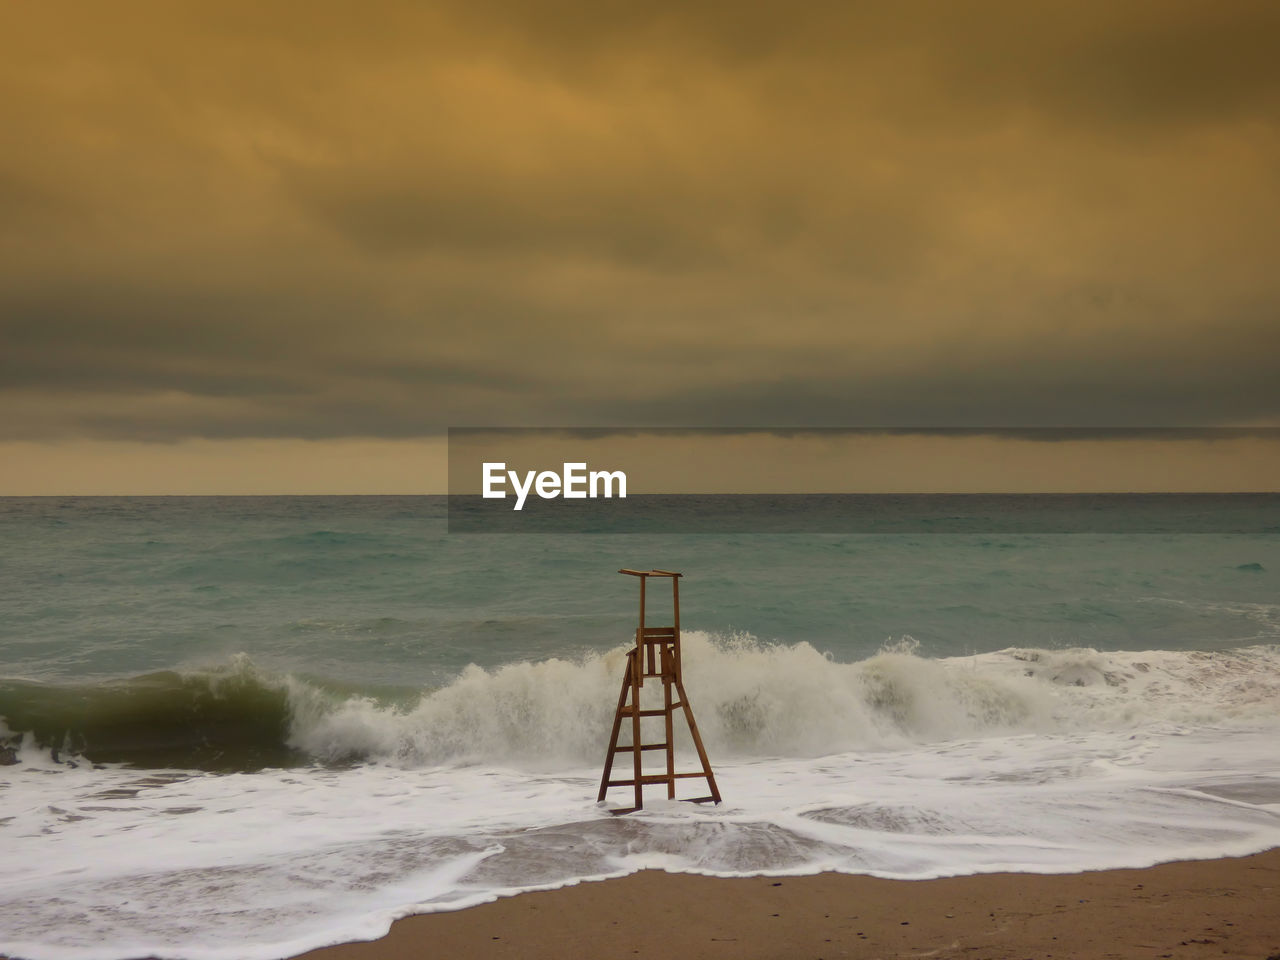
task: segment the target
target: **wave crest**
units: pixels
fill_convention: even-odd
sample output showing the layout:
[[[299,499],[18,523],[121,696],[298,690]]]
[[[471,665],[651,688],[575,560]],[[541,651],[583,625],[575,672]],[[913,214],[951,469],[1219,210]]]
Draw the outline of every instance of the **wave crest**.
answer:
[[[922,657],[910,637],[887,645],[866,661],[838,663],[808,644],[765,644],[748,635],[721,637],[689,631],[682,637],[686,687],[706,745],[713,755],[806,757],[962,737],[1123,727],[1152,722],[1228,721],[1261,714],[1273,716],[1280,697],[1280,647],[1260,647],[1220,653],[1101,653],[1091,650],[1035,651],[1013,649],[974,657],[937,660]],[[513,664],[488,671],[472,665],[449,686],[425,694],[412,707],[388,708],[369,698],[353,698],[336,705],[313,701],[296,706],[289,744],[325,760],[380,759],[413,765],[492,762],[545,770],[601,762],[624,667],[625,646],[575,662],[560,660]],[[691,748],[681,723],[677,723],[677,750]],[[661,687],[652,682],[643,692],[656,697]]]
[[[21,681],[0,681],[0,740],[8,733],[10,753],[21,743],[98,762],[124,762],[146,767],[246,770],[311,763],[389,762],[412,767],[489,763],[542,771],[595,765],[601,762],[625,665],[625,646],[579,659],[516,663],[489,670],[472,665],[445,687],[418,692],[357,689],[260,670],[243,654],[221,669],[165,672],[95,686],[55,687]],[[700,728],[712,757],[807,757],[957,738],[1127,728],[1156,723],[1224,723],[1276,717],[1280,695],[1280,647],[1264,646],[1217,652],[1055,650],[1013,649],[963,658],[929,659],[909,637],[887,645],[867,660],[841,664],[808,644],[763,643],[748,635],[720,637],[694,631],[684,633],[685,683]],[[677,750],[691,749],[682,723],[677,722]],[[661,685],[651,681],[643,690],[647,698],[660,697]]]

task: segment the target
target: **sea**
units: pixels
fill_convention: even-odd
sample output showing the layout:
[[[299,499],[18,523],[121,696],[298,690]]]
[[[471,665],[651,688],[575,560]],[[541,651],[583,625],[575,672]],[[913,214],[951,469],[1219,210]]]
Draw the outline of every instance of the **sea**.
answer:
[[[1095,520],[1062,527],[1063,498],[852,498],[682,501],[652,507],[675,512],[648,532],[468,532],[455,528],[445,497],[0,498],[0,955],[38,960],[283,958],[320,945],[382,936],[396,918],[649,869],[728,876],[840,872],[908,879],[1007,871],[1058,873],[1250,854],[1280,845],[1280,495],[1196,495],[1068,501]],[[596,795],[638,609],[638,582],[622,568],[679,570],[684,684],[723,797],[719,805],[666,800],[664,786],[649,786],[642,811],[615,817],[631,790]],[[650,584],[648,623],[671,623],[669,580]],[[698,770],[688,737],[677,720],[677,766]],[[761,523],[686,525],[717,510]],[[680,790],[707,793],[694,777]]]

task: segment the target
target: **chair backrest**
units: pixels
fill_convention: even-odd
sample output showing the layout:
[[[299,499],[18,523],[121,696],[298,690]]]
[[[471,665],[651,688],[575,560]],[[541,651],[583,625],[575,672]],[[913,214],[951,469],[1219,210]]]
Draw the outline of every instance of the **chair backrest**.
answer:
[[[657,569],[645,571],[623,568],[618,573],[636,577],[640,580],[639,625],[636,631],[636,666],[639,679],[645,676],[656,676],[671,670],[679,679],[681,664],[680,638],[679,583],[682,573]],[[669,578],[672,584],[673,625],[657,627],[646,626],[646,584],[649,577]]]

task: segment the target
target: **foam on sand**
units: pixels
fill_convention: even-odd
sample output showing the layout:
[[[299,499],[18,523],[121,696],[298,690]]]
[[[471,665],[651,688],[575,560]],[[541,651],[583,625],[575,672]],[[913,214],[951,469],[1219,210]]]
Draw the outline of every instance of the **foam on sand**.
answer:
[[[835,663],[807,645],[782,646],[688,634],[685,679],[727,802],[710,808],[648,799],[642,813],[616,819],[592,802],[621,668],[618,654],[469,671],[447,686],[400,704],[235,666],[286,697],[286,737],[294,749],[329,762],[222,774],[192,769],[148,770],[54,756],[29,732],[0,782],[4,815],[0,819],[0,952],[45,960],[152,956],[277,958],[325,943],[374,937],[407,913],[457,908],[515,892],[653,868],[727,876],[835,871],[916,878],[1010,870],[1049,873],[1244,854],[1280,845],[1280,772],[1274,748],[1280,729],[1280,650],[1260,646],[1218,653],[1007,650],[975,657],[929,660],[901,643],[859,663]]]

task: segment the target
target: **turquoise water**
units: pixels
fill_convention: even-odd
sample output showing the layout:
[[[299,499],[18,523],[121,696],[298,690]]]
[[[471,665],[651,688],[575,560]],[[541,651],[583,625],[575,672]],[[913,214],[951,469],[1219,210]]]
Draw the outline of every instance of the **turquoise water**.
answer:
[[[43,742],[67,745],[98,758],[182,766],[188,744],[193,766],[304,762],[307,758],[286,747],[288,720],[283,696],[249,683],[229,703],[230,687],[209,695],[206,679],[247,658],[263,675],[300,677],[338,699],[365,694],[388,704],[405,703],[453,681],[471,663],[485,668],[602,653],[626,641],[635,625],[635,582],[615,574],[620,566],[683,570],[685,629],[785,644],[806,643],[842,663],[863,660],[885,645],[910,637],[921,657],[948,658],[1010,648],[1211,651],[1275,642],[1280,635],[1280,537],[1273,533],[1099,534],[988,533],[806,534],[450,535],[443,497],[39,498],[0,500],[0,569],[8,586],[0,610],[0,710],[13,734],[33,729]],[[157,738],[148,725],[193,726],[189,738],[173,735],[156,754]],[[1035,527],[1034,498],[1011,498],[1010,511]],[[1234,527],[1240,524],[1238,498],[1219,498]],[[198,692],[203,697],[196,717],[180,717]],[[1214,499],[1200,498],[1195,512],[1212,517]],[[1266,502],[1256,525],[1267,530],[1273,505]]]
[[[1019,646],[1201,650],[1272,641],[1280,634],[1280,535],[1260,534],[1070,534],[522,535],[449,536],[441,497],[324,498],[53,498],[0,500],[0,570],[7,585],[0,608],[0,661],[6,674],[51,682],[97,680],[214,664],[243,651],[262,666],[364,685],[439,685],[472,662],[484,666],[603,650],[626,640],[634,626],[634,583],[614,573],[620,566],[673,568],[685,572],[685,626],[719,634],[745,632],[766,640],[810,643],[844,661],[866,657],[887,640],[911,635],[928,656],[947,657]]]

